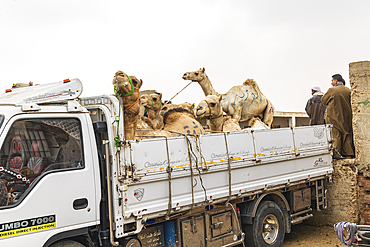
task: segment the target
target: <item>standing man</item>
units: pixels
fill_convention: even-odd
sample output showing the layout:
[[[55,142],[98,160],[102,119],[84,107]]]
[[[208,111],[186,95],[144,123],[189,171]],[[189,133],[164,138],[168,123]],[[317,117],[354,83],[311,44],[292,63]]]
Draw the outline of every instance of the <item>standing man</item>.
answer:
[[[310,118],[310,125],[320,125],[325,123],[324,120],[325,113],[326,109],[326,105],[323,104],[321,99],[324,94],[319,86],[314,86],[311,88],[311,92],[312,96],[308,101],[306,105],[305,110],[308,115]]]
[[[343,157],[348,158],[354,158],[354,149],[352,127],[352,121],[351,98],[351,92],[349,88],[345,87],[345,82],[340,74],[336,74],[332,76],[332,81],[331,83],[333,87],[329,88],[327,92],[322,96],[322,100],[323,104],[327,105],[327,110],[325,118],[325,123],[333,125],[332,131],[333,135],[334,147]]]

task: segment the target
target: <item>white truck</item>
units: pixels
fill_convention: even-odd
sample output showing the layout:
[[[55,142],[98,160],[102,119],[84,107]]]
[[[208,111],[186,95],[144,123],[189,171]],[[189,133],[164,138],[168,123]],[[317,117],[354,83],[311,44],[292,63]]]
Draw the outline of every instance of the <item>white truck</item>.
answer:
[[[184,135],[127,141],[123,135],[123,114],[119,114],[120,106],[115,96],[109,95],[81,98],[82,84],[78,79],[66,80],[58,82],[9,90],[0,96],[0,246],[120,246],[124,247],[187,246],[236,246],[245,242],[249,246],[281,246],[285,233],[289,233],[292,225],[311,217],[313,208],[321,209],[327,207],[323,180],[332,178],[332,148],[331,127],[325,125],[225,133],[213,133],[196,136]]]

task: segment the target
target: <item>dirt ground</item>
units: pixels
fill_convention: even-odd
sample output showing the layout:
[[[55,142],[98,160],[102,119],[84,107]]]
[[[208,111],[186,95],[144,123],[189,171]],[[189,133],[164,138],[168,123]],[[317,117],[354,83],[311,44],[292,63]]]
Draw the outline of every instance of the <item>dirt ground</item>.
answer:
[[[313,226],[302,223],[297,225],[293,225],[291,233],[285,235],[284,243],[283,243],[282,247],[294,247],[298,246],[305,247],[340,247],[344,246],[339,240],[336,235],[333,226]]]

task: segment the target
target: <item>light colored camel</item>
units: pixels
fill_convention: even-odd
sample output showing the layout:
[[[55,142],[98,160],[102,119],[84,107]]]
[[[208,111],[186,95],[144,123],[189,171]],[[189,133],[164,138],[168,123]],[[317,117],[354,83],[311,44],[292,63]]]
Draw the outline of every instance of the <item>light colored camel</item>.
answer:
[[[199,103],[196,109],[196,115],[198,119],[206,118],[209,122],[210,130],[213,131],[222,131],[226,132],[241,131],[241,128],[236,120],[229,117],[230,116],[224,117],[223,112],[221,105],[222,96],[209,95]]]
[[[234,86],[225,94],[220,94],[215,91],[208,77],[205,72],[205,68],[202,68],[196,71],[184,73],[182,79],[198,82],[206,96],[211,95],[222,95],[221,103],[223,111],[237,121],[245,121],[253,117],[260,116],[264,123],[265,123],[270,127],[273,121],[274,107],[270,101],[262,94],[256,82],[252,79],[247,79],[242,85]]]
[[[261,121],[259,117],[254,117],[252,118],[247,122],[248,128],[242,130],[255,130],[266,129],[270,129],[270,127],[268,127],[265,123]]]
[[[190,112],[182,108],[175,108],[166,112],[163,118],[164,126],[162,130],[158,130],[146,131],[142,130],[138,131],[137,138],[140,139],[165,136],[167,137],[171,136],[188,135],[193,135],[206,134],[202,126],[196,119],[194,115]]]
[[[161,129],[163,126],[163,118],[159,113],[162,107],[162,94],[155,93],[153,94],[146,94],[141,96],[140,99],[140,103],[145,109],[144,115],[146,115],[151,122],[152,120],[152,125],[154,129]]]
[[[241,131],[241,127],[237,121],[229,116],[223,116],[223,113],[221,105],[222,96],[210,95],[203,100],[199,103],[196,109],[196,115],[198,119],[206,118],[209,122],[210,130],[213,131],[219,131],[228,132]],[[257,117],[252,117],[248,122],[249,129],[269,129],[269,127],[265,124]]]
[[[139,103],[140,93],[139,95],[139,90],[143,83],[141,79],[139,80],[134,76],[127,76],[123,71],[117,71],[114,76],[112,84],[114,85],[115,92],[117,97],[120,98],[121,104],[121,109],[124,116],[124,134],[126,140],[134,140],[135,136],[140,108]]]

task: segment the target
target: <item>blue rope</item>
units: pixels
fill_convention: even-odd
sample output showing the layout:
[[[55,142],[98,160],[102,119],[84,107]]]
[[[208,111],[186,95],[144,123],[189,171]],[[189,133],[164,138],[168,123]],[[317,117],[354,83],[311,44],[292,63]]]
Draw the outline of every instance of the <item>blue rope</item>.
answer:
[[[352,246],[353,243],[355,239],[356,233],[358,229],[357,225],[353,223],[345,222],[339,222],[335,224],[334,225],[334,229],[337,236],[340,241],[347,247]],[[346,237],[345,238],[344,231],[344,230],[349,231],[349,235]]]

